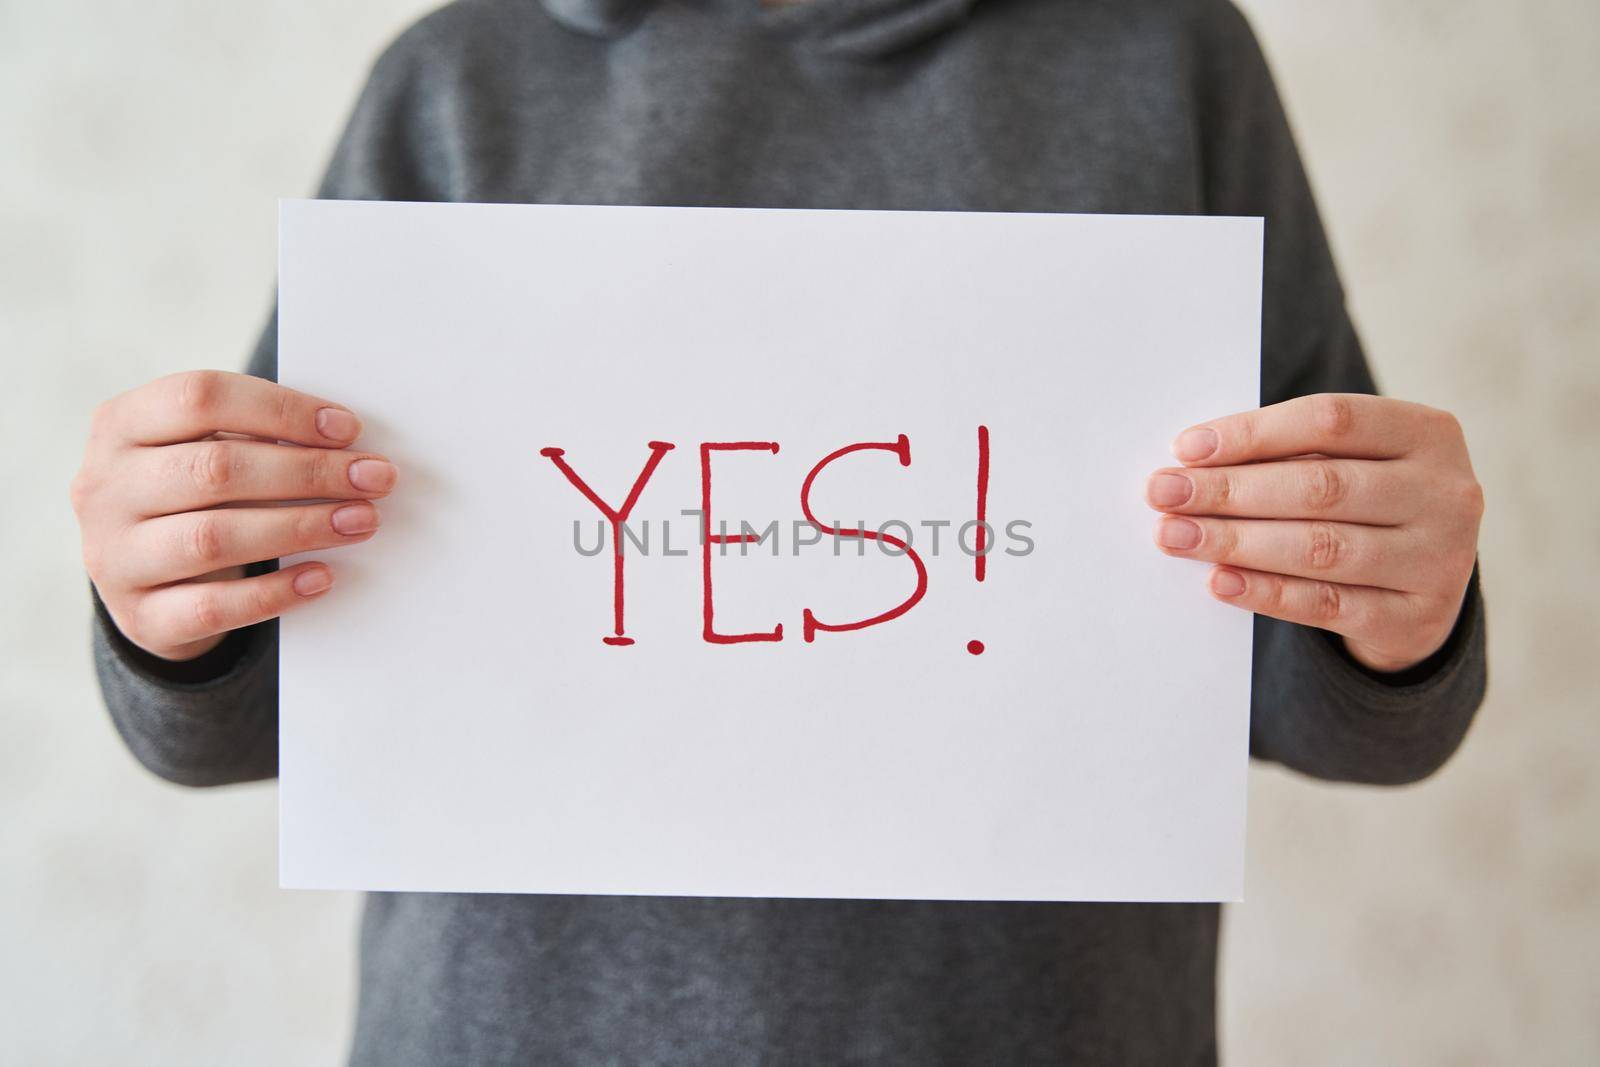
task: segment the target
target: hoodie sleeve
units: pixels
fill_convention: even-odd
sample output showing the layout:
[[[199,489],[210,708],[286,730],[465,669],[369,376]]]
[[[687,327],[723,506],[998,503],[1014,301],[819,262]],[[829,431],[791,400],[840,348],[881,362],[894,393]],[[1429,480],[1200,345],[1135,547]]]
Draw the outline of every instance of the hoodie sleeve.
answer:
[[[1227,0],[1202,0],[1195,73],[1206,210],[1214,214],[1265,217],[1265,251],[1262,338],[1262,404],[1320,392],[1377,392],[1345,303],[1344,296],[1302,164],[1266,62],[1247,22]],[[1479,706],[1487,683],[1483,604],[1475,572],[1454,631],[1441,650],[1422,665],[1392,676],[1368,671],[1347,655],[1337,637],[1324,631],[1258,616],[1255,621],[1251,754],[1325,779],[1393,785],[1418,780],[1438,769],[1457,748]]]
[[[278,627],[276,620],[233,632],[210,654],[178,664],[146,654],[120,633],[96,594],[92,641],[101,690],[115,726],[136,758],[156,775],[186,786],[210,786],[271,778],[277,774]],[[426,106],[427,24],[423,22],[403,35],[378,58],[334,153],[318,193],[321,199],[447,200],[450,166],[442,153],[443,139],[431,135],[439,120]],[[248,373],[274,381],[277,373],[276,316],[273,312],[248,363]],[[252,569],[257,574],[277,567],[273,560]]]

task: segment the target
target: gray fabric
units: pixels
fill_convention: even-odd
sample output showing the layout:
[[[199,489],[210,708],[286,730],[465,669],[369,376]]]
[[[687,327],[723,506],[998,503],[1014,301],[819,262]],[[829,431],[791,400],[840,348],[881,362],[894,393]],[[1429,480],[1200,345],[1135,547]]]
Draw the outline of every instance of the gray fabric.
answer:
[[[547,0],[468,0],[429,16],[382,54],[334,156],[320,195],[339,198],[861,208],[1245,214],[1266,216],[1263,401],[1323,390],[1370,391],[1373,387],[1273,84],[1248,27],[1226,0],[818,0],[766,11],[753,0]],[[989,904],[372,894],[363,920],[360,1009],[352,1058],[357,1064],[570,1063],[1204,1064],[1215,1061],[1214,976],[1219,910],[1211,905]],[[1316,776],[1362,782],[1401,783],[1431,774],[1454,750],[1481,699],[1485,677],[1483,617],[1475,583],[1456,633],[1439,657],[1403,678],[1377,678],[1354,665],[1325,633],[1258,619],[1251,751]],[[99,614],[95,657],[111,714],[136,756],[159,775],[195,786],[272,777],[276,768],[276,627],[263,625],[236,639],[210,679],[182,681],[131,648]],[[275,374],[275,338],[268,327],[250,369]]]

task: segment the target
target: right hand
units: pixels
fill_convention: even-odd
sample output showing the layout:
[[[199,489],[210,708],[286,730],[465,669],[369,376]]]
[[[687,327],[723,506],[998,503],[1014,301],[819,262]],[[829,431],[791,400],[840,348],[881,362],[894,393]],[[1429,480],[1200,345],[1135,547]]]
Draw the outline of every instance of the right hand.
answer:
[[[244,565],[286,555],[359,543],[372,538],[380,519],[373,501],[391,492],[397,472],[383,456],[348,449],[361,432],[360,420],[346,408],[247,375],[198,370],[162,378],[106,402],[94,414],[83,464],[71,484],[71,501],[79,521],[87,570],[118,629],[137,646],[165,660],[190,660],[217,646],[228,631],[270,619],[329,590],[334,575],[323,562],[306,562],[269,574],[244,578]]]

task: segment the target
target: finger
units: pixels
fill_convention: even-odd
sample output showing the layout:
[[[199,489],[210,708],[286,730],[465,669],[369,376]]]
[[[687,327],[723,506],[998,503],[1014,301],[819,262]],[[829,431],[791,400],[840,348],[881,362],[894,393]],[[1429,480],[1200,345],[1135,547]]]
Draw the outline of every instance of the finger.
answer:
[[[348,408],[252,376],[220,371],[190,371],[159,379],[111,401],[96,417],[127,443],[157,445],[199,440],[220,432],[321,447],[341,447],[349,444],[360,434],[361,422]]]
[[[138,608],[141,640],[169,655],[181,655],[184,647],[225,632],[272,619],[297,606],[324,595],[334,582],[331,570],[321,562],[309,562],[257,577],[223,581],[183,582],[146,593]]]
[[[1334,522],[1283,520],[1251,520],[1166,516],[1157,522],[1156,544],[1169,555],[1328,581],[1401,589],[1409,571],[1417,569],[1405,551],[1405,536],[1396,529]]]
[[[1214,468],[1165,468],[1151,475],[1146,487],[1146,501],[1156,509],[1178,514],[1290,519],[1325,519],[1374,525],[1398,525],[1415,514],[1416,487],[1409,481],[1407,463],[1319,458]]]
[[[1211,572],[1209,584],[1211,592],[1220,600],[1259,614],[1356,638],[1380,630],[1385,622],[1414,614],[1414,608],[1410,594],[1392,590],[1350,585],[1231,567],[1219,567]]]
[[[379,526],[378,510],[368,501],[257,508],[225,508],[158,517],[136,524],[128,535],[131,542],[121,556],[133,563],[123,580],[134,587],[148,587],[203,575],[226,567],[264,561],[291,554],[359,543],[370,538]]]
[[[378,498],[390,493],[398,476],[393,465],[377,454],[342,450],[275,445],[239,438],[127,450],[122,484],[128,487],[129,505],[142,517],[176,514],[234,502]]]
[[[1420,446],[1449,415],[1421,405],[1370,395],[1329,393],[1303,397],[1218,419],[1184,430],[1172,444],[1173,454],[1185,465],[1221,466],[1314,453],[1353,458],[1380,459],[1403,456]]]

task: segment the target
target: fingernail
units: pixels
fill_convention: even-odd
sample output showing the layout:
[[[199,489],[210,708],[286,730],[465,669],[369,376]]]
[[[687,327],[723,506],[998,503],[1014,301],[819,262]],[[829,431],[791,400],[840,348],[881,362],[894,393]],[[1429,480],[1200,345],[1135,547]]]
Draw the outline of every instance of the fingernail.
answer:
[[[299,596],[308,597],[316,595],[330,588],[333,582],[331,571],[325,568],[312,568],[301,572],[294,577],[291,584],[294,592]]]
[[[352,535],[371,532],[378,527],[379,522],[377,509],[369,504],[361,503],[340,507],[332,513],[331,522],[334,529],[341,534]]]
[[[1150,504],[1157,507],[1174,507],[1184,504],[1192,497],[1193,485],[1190,479],[1182,475],[1169,473],[1159,473],[1152,476],[1147,485],[1147,498]]]
[[[1244,578],[1235,571],[1220,569],[1213,573],[1211,580],[1211,588],[1217,595],[1227,597],[1235,597],[1244,593],[1246,586]]]
[[[1158,543],[1163,547],[1181,550],[1192,549],[1199,545],[1202,536],[1200,527],[1195,523],[1187,519],[1177,518],[1166,518],[1159,523],[1157,535]]]
[[[1219,442],[1217,433],[1213,429],[1201,427],[1184,431],[1172,444],[1172,452],[1180,461],[1191,462],[1202,460],[1212,455],[1217,449]]]
[[[370,459],[361,459],[351,464],[348,470],[349,481],[356,489],[367,492],[385,492],[392,488],[397,478],[397,471],[394,465],[386,461]]]
[[[318,432],[328,439],[347,442],[353,440],[359,435],[361,428],[360,420],[352,413],[341,408],[325,407],[316,411],[315,422]]]

